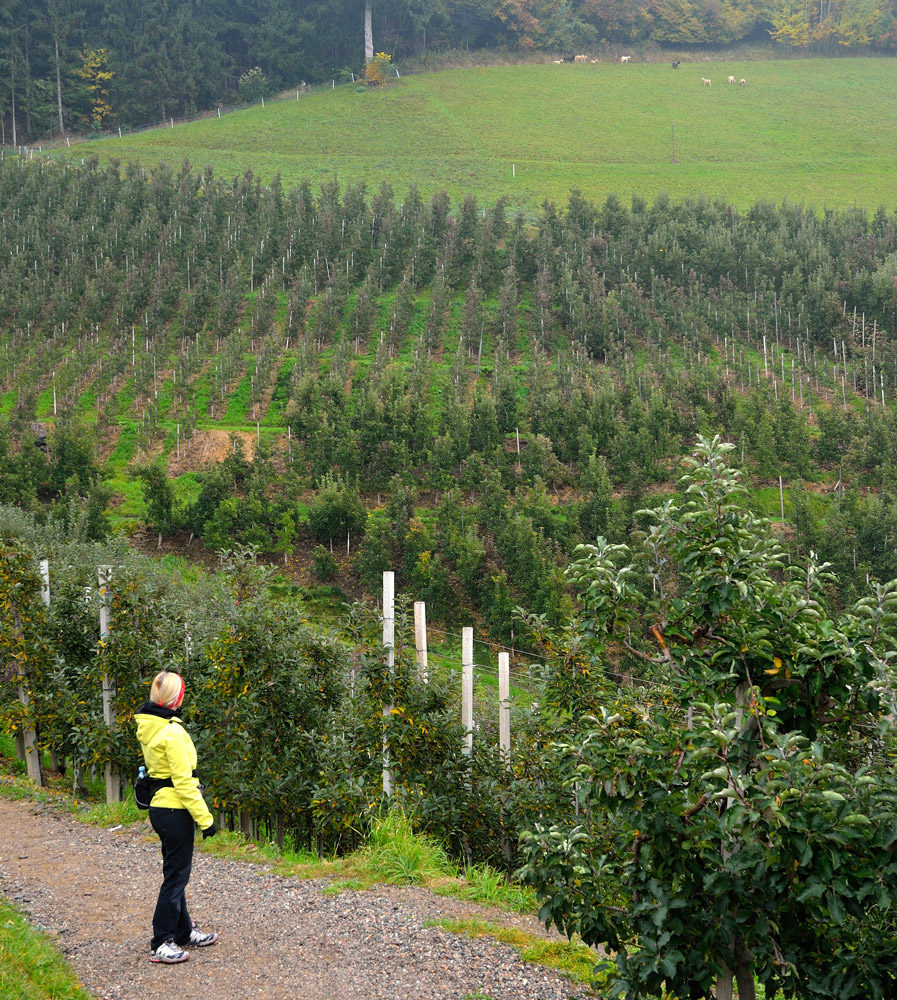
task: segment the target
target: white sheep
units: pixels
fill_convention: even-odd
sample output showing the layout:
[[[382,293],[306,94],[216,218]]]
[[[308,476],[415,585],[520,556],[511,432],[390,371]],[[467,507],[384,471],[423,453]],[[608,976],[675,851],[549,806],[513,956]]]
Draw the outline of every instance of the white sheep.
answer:
[[[701,78],[701,81],[702,85],[707,86],[711,86],[711,80],[706,78]]]
[[[620,59],[621,64],[625,64],[629,62],[632,56],[626,55],[625,56],[621,56]]]
[[[728,78],[728,84],[735,84],[736,82],[735,77],[730,75]]]
[[[742,78],[739,82],[739,85],[742,87],[746,86],[746,80]]]

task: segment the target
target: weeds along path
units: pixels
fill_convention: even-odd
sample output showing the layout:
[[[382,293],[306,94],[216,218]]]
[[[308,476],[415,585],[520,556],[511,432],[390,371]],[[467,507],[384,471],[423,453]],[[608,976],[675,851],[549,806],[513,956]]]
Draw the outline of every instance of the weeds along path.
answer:
[[[554,1000],[588,994],[542,967],[522,962],[511,948],[483,939],[463,938],[427,924],[430,920],[476,915],[518,926],[525,920],[412,888],[383,887],[369,891],[322,895],[322,884],[279,877],[256,865],[222,860],[197,852],[188,893],[192,917],[203,927],[221,934],[217,946],[194,950],[189,962],[171,967],[149,962],[150,925],[162,871],[158,842],[147,825],[116,831],[82,825],[60,809],[0,798],[0,892],[25,910],[33,924],[53,935],[84,986],[100,1000],[233,1000],[404,1000],[460,1000],[471,995],[500,1000]]]

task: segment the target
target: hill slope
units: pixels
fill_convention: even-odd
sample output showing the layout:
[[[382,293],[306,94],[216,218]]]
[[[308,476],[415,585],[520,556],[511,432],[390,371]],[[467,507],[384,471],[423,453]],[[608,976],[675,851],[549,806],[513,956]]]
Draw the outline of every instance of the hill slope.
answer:
[[[546,198],[562,202],[574,186],[596,199],[612,191],[651,199],[656,195],[725,197],[741,208],[761,199],[798,201],[822,208],[860,205],[871,208],[891,202],[897,122],[891,112],[895,66],[889,59],[821,59],[739,63],[701,63],[679,67],[653,64],[542,65],[456,70],[395,80],[385,91],[372,92],[349,86],[187,124],[73,147],[80,158],[87,148],[103,157],[154,163],[189,161],[229,177],[249,169],[267,182],[279,171],[287,186],[307,177],[317,184],[337,175],[342,183],[390,184],[401,194],[414,182],[425,195],[444,188],[456,200],[469,192],[488,202],[506,194],[514,207],[538,208]],[[726,85],[728,75],[746,79],[746,87]]]

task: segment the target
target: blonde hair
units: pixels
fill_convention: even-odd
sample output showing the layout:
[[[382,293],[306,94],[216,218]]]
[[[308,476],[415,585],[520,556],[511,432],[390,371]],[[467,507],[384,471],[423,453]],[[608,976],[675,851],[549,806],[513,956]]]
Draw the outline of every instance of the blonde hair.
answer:
[[[153,681],[150,694],[150,699],[157,704],[167,707],[175,707],[182,694],[184,682],[178,673],[163,671],[157,675]]]

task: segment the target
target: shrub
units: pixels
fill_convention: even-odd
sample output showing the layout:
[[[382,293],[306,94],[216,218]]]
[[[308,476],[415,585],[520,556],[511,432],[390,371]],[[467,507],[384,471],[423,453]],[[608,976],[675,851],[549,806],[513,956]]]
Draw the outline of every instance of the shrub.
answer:
[[[338,570],[338,564],[332,553],[324,545],[317,545],[312,553],[312,563],[314,572],[317,579],[323,582],[330,580],[335,576]]]
[[[391,65],[391,55],[382,52],[376,54],[367,64],[365,68],[365,82],[370,87],[382,87],[387,84]]]
[[[269,93],[269,83],[262,69],[256,66],[246,71],[239,79],[238,86],[241,97],[248,103],[256,103]]]

